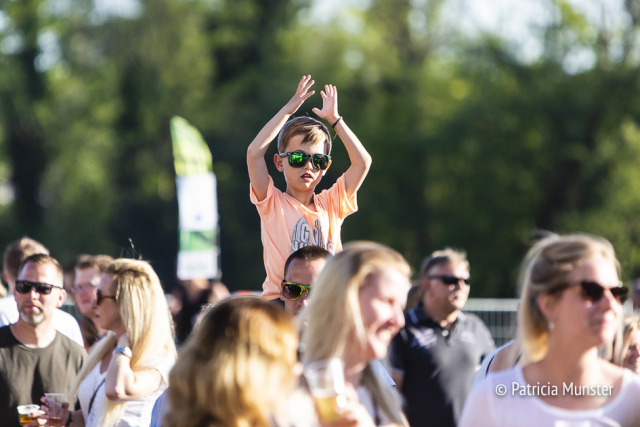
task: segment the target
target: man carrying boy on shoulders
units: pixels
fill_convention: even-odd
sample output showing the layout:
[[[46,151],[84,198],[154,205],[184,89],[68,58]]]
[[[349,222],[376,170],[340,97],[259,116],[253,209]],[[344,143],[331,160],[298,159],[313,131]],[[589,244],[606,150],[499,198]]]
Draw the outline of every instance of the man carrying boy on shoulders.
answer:
[[[341,251],[340,229],[344,218],[357,210],[356,194],[370,168],[371,158],[361,143],[338,113],[337,100],[337,88],[327,84],[321,94],[323,101],[322,111],[314,107],[313,112],[332,126],[344,143],[351,161],[351,166],[330,189],[318,194],[314,191],[330,164],[331,138],[326,126],[311,117],[297,117],[287,122],[290,116],[295,113],[305,100],[316,92],[308,90],[314,83],[310,76],[303,76],[294,96],[263,128],[248,148],[247,160],[251,186],[251,200],[257,207],[261,220],[261,231],[267,277],[263,285],[262,298],[274,299],[279,297],[285,262],[289,254],[304,246],[315,245],[334,253]],[[286,193],[276,189],[268,172],[264,157],[271,141],[278,136],[278,153],[273,156],[277,170],[283,172],[286,182]]]

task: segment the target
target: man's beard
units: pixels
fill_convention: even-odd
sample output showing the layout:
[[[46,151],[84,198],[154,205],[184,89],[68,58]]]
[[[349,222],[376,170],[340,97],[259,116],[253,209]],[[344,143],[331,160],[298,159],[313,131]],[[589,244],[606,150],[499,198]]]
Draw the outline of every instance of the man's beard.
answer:
[[[43,310],[39,313],[31,312],[33,313],[25,313],[24,311],[20,311],[20,317],[23,321],[32,326],[36,326],[43,322],[44,321],[46,317]]]

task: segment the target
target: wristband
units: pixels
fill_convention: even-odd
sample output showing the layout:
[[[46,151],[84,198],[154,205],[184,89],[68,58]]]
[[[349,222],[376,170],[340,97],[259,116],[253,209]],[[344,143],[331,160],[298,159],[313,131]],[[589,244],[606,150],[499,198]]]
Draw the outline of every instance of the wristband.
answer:
[[[337,120],[333,123],[332,128],[336,128],[334,127],[343,119],[341,115]]]
[[[69,411],[69,416],[67,421],[64,426],[67,427],[69,427],[72,422],[73,417],[72,416],[72,411]]]
[[[117,347],[113,352],[114,355],[116,355],[120,353],[129,358],[132,358],[132,351],[130,347]]]

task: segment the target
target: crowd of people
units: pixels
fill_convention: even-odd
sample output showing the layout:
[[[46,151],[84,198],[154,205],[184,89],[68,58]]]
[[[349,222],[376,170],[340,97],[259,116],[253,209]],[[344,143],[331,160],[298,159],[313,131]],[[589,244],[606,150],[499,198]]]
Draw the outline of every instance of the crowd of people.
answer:
[[[471,267],[464,251],[447,248],[433,252],[424,261],[412,285],[411,267],[400,253],[382,244],[364,241],[341,244],[340,230],[345,217],[357,211],[357,194],[373,160],[338,112],[338,89],[328,84],[321,93],[324,108],[312,110],[338,133],[352,164],[331,188],[316,195],[315,189],[331,164],[331,134],[326,126],[311,117],[290,118],[313,93],[311,76],[303,76],[292,99],[264,127],[248,148],[247,161],[251,184],[250,197],[260,215],[266,276],[261,297],[231,295],[223,284],[206,279],[187,280],[167,295],[149,262],[84,254],[65,270],[43,245],[26,237],[9,244],[4,252],[2,276],[9,292],[0,301],[0,419],[3,426],[211,427],[402,426],[416,427],[487,426],[640,426],[640,406],[634,403],[640,392],[640,317],[623,315],[622,305],[630,291],[620,280],[620,266],[611,243],[593,235],[547,235],[534,244],[523,261],[519,281],[520,302],[517,333],[512,341],[497,349],[488,329],[478,317],[463,311],[471,286]],[[264,158],[270,143],[277,138],[274,166],[285,175],[286,192],[276,189]],[[77,308],[80,322],[61,309],[68,293]],[[633,287],[632,297],[640,302],[640,293]]]

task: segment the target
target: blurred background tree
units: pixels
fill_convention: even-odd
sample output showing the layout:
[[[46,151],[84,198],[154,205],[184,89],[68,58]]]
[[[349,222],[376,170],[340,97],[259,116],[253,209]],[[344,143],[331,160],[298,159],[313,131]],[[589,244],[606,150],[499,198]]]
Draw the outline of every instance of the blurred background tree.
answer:
[[[301,75],[312,74],[318,91],[325,82],[335,84],[340,90],[340,111],[373,156],[374,164],[358,196],[360,211],[345,221],[342,240],[370,239],[386,243],[403,253],[417,269],[423,257],[444,245],[467,249],[474,278],[473,296],[516,296],[515,273],[533,232],[540,229],[561,232],[581,231],[601,235],[615,243],[627,279],[640,274],[640,126],[638,25],[640,21],[640,2],[625,1],[621,20],[611,21],[604,12],[595,19],[573,1],[533,0],[546,18],[532,32],[530,47],[485,30],[470,34],[452,12],[471,4],[462,0],[376,0],[335,3],[330,14],[320,0],[99,0],[0,0],[0,211],[0,241],[3,245],[24,234],[42,240],[63,263],[80,253],[130,254],[128,238],[145,258],[151,260],[167,288],[173,287],[177,244],[177,208],[168,124],[171,115],[181,115],[198,127],[211,147],[218,183],[223,279],[231,289],[259,289],[264,278],[259,218],[250,201],[245,149],[260,129],[291,96]],[[333,163],[321,185],[328,188],[349,166],[345,149],[337,139]],[[311,108],[322,104],[318,95],[307,101],[298,114],[312,115]],[[284,179],[270,166],[276,185],[284,189]],[[268,164],[276,149],[269,148]]]

